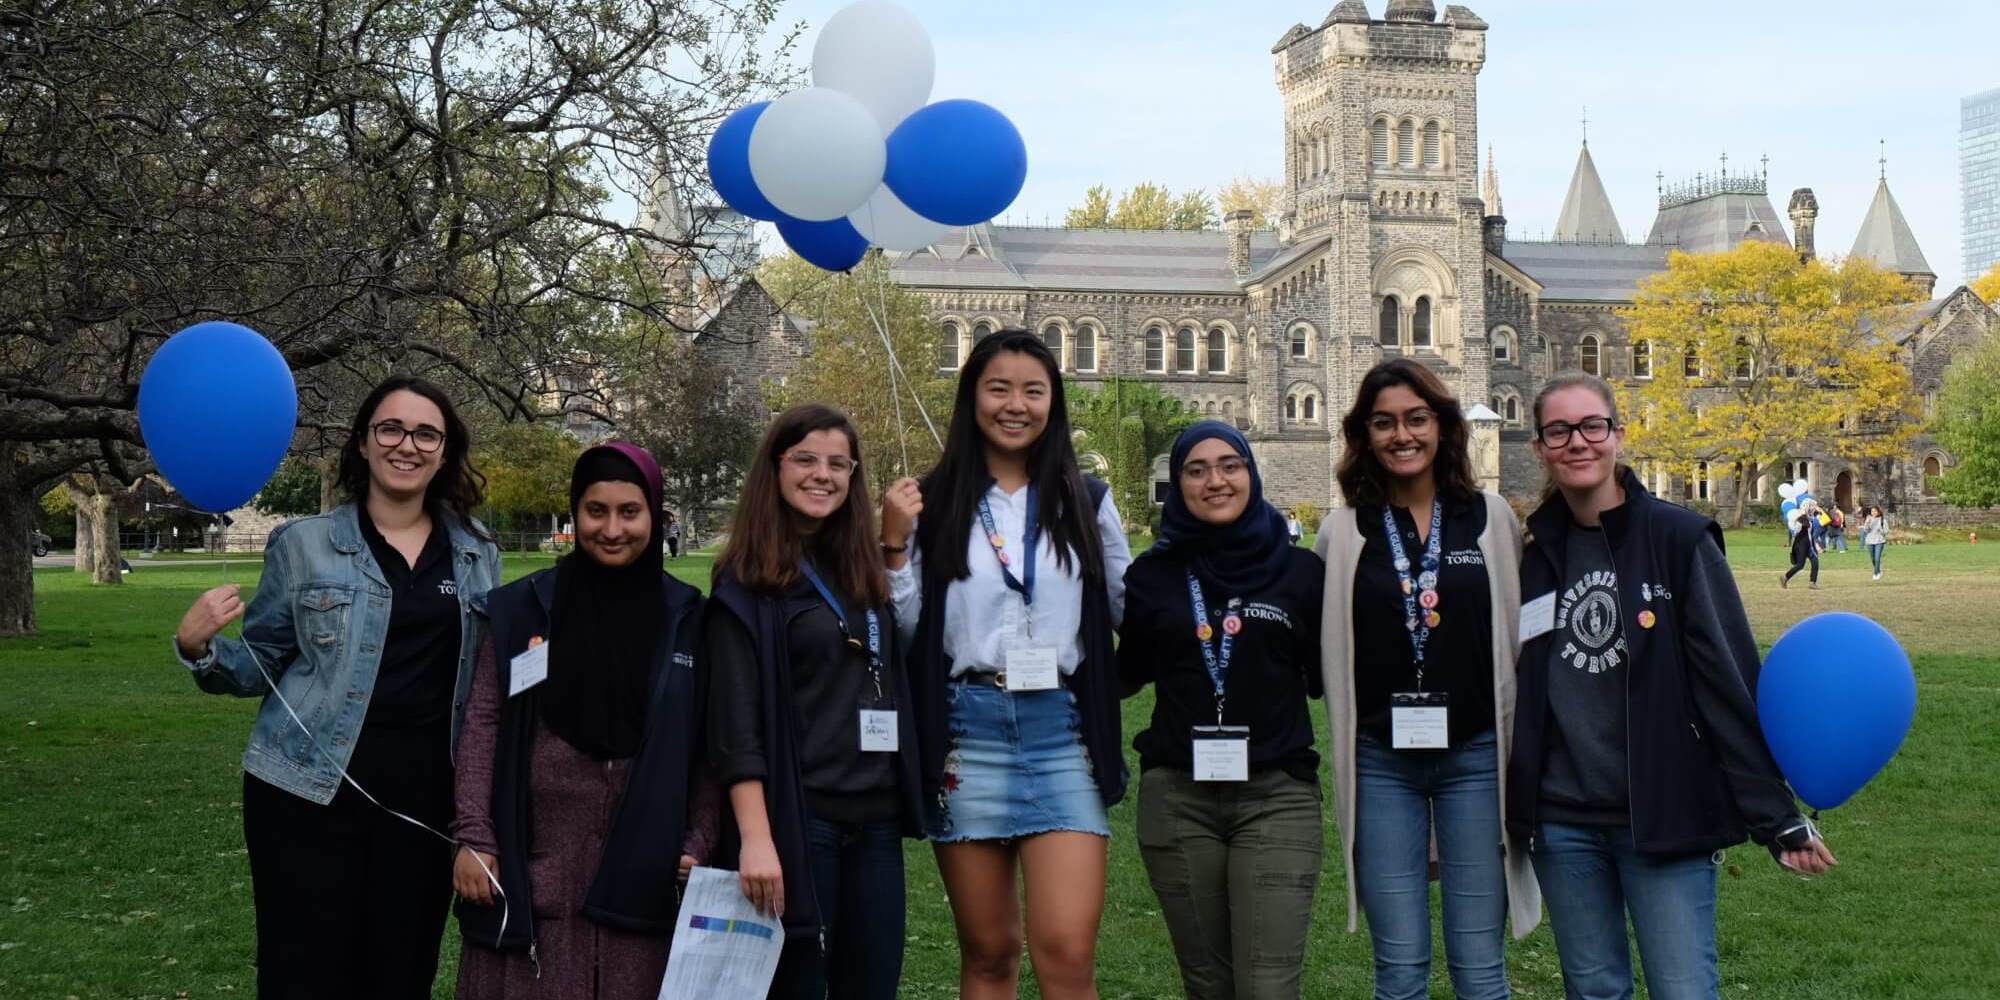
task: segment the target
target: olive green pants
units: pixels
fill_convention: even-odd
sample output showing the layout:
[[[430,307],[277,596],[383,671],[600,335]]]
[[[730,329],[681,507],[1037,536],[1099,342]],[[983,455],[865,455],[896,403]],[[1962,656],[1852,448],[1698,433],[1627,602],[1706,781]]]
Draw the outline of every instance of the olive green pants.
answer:
[[[1188,773],[1164,766],[1145,770],[1140,783],[1137,831],[1142,857],[1165,918],[1189,1000],[1294,1000],[1298,998],[1315,890],[1321,869],[1324,836],[1319,787],[1277,770],[1254,773],[1248,782],[1195,782]]]

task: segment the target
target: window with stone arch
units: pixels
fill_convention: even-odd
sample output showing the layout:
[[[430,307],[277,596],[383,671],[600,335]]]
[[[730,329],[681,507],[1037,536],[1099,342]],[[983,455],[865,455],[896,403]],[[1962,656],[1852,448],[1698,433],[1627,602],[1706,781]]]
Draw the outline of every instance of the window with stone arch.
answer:
[[[1633,376],[1642,379],[1648,379],[1652,377],[1651,345],[1649,340],[1639,340],[1633,344]]]
[[[1414,119],[1405,119],[1401,124],[1398,135],[1398,163],[1405,167],[1414,167],[1417,163],[1417,127]]]
[[[1703,371],[1701,360],[1694,348],[1691,346],[1683,352],[1683,373],[1685,378],[1698,379],[1702,377]]]
[[[947,321],[941,326],[937,349],[937,365],[940,371],[957,370],[961,365],[961,342],[964,330],[963,326],[955,321]]]
[[[1297,420],[1298,410],[1298,397],[1295,395],[1288,395],[1285,400],[1284,407],[1284,417],[1287,422],[1292,422]]]
[[[1734,378],[1741,380],[1750,380],[1754,374],[1754,359],[1750,344],[1747,339],[1737,337],[1732,346],[1735,357]]]
[[[1426,296],[1419,296],[1412,311],[1411,338],[1411,346],[1417,348],[1430,348],[1434,346],[1432,334],[1432,306],[1430,298]]]
[[[1512,365],[1517,363],[1518,341],[1516,333],[1510,326],[1501,325],[1495,327],[1490,338],[1492,361],[1496,364]]]
[[[1493,408],[1500,416],[1506,427],[1519,427],[1522,422],[1523,405],[1520,395],[1513,387],[1504,385],[1497,388],[1494,397]]]
[[[1310,360],[1311,355],[1311,344],[1314,332],[1310,324],[1299,322],[1291,326],[1288,337],[1290,358],[1296,361]]]
[[[1379,309],[1378,340],[1383,346],[1400,346],[1401,309],[1396,297],[1384,295]]]
[[[1227,336],[1226,332],[1219,328],[1212,328],[1207,332],[1205,349],[1207,370],[1212,373],[1225,373],[1229,370]]]
[[[1936,499],[1939,495],[1937,483],[1944,470],[1944,466],[1941,456],[1935,453],[1924,458],[1922,470],[1922,495],[1927,499]]]
[[[1432,120],[1425,124],[1423,132],[1423,165],[1428,168],[1438,168],[1442,166],[1441,142],[1441,128],[1438,121]]]
[[[1602,340],[1595,333],[1587,334],[1580,340],[1578,351],[1578,366],[1581,371],[1591,375],[1602,376],[1601,353]]]
[[[979,320],[973,328],[973,340],[975,344],[996,332],[997,328],[993,322],[986,320]]]
[[[1055,359],[1059,370],[1064,369],[1064,344],[1065,338],[1063,328],[1059,321],[1050,321],[1043,327],[1041,336],[1044,344],[1049,350]]]
[[[1191,327],[1182,327],[1175,334],[1175,371],[1184,374],[1196,373],[1197,355],[1196,330]]]
[[[1312,423],[1316,421],[1316,398],[1310,394],[1303,396],[1301,407],[1301,421],[1307,423]]]
[[[1216,415],[1217,411],[1217,403],[1213,400],[1209,400],[1202,404],[1204,414],[1211,416]]]
[[[1086,321],[1078,323],[1072,342],[1072,369],[1079,372],[1094,372],[1097,367],[1096,351],[1097,347],[1098,331],[1094,323]]]
[[[1379,166],[1388,166],[1392,162],[1391,153],[1390,121],[1385,117],[1377,117],[1373,123],[1371,138],[1371,156],[1373,163]]]
[[[1232,415],[1232,401],[1225,400],[1221,402],[1221,415],[1228,417]]]
[[[1155,326],[1148,329],[1144,336],[1144,349],[1145,371],[1156,373],[1165,372],[1165,334],[1162,328]]]

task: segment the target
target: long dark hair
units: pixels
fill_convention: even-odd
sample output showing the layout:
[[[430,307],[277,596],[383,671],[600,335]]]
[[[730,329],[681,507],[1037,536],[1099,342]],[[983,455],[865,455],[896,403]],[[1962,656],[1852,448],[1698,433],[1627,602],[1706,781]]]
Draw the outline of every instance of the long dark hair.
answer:
[[[442,416],[446,436],[439,469],[425,490],[425,506],[433,512],[443,510],[454,514],[466,530],[487,541],[492,538],[470,513],[482,503],[487,479],[471,464],[471,434],[446,393],[434,383],[419,376],[397,375],[380,382],[365,398],[354,415],[338,466],[338,481],[345,498],[358,505],[365,505],[371,484],[370,471],[364,451],[370,440],[372,417],[385,398],[398,391],[410,391],[436,404]]]
[[[1380,392],[1394,386],[1403,386],[1417,394],[1436,415],[1439,422],[1438,442],[1431,469],[1437,491],[1449,499],[1475,500],[1480,492],[1470,466],[1469,430],[1459,401],[1429,367],[1408,358],[1394,358],[1378,364],[1364,374],[1354,404],[1341,421],[1345,447],[1336,477],[1348,506],[1387,503],[1387,474],[1373,452],[1368,424]]]
[[[925,510],[918,532],[925,559],[951,581],[969,576],[966,540],[976,516],[977,504],[992,482],[986,463],[986,442],[976,419],[978,386],[985,369],[1001,350],[1028,355],[1043,365],[1050,383],[1050,409],[1043,434],[1029,447],[1027,465],[1030,481],[1038,485],[1037,520],[1053,542],[1059,566],[1069,572],[1079,559],[1083,577],[1095,581],[1103,576],[1102,546],[1097,534],[1095,510],[1075,456],[1063,382],[1056,359],[1038,336],[1023,329],[1009,328],[983,338],[974,347],[960,374],[950,425],[939,462],[922,481]]]
[[[859,435],[848,417],[840,410],[821,404],[804,404],[790,408],[773,419],[757,447],[756,458],[747,471],[727,541],[713,567],[715,578],[726,572],[751,589],[781,593],[804,579],[799,566],[807,553],[804,539],[782,495],[778,472],[780,457],[812,432],[838,429],[846,438],[854,463],[844,504],[824,520],[811,538],[815,564],[847,598],[864,601],[869,606],[884,606],[889,600],[886,572],[879,547],[875,517],[867,492]]]

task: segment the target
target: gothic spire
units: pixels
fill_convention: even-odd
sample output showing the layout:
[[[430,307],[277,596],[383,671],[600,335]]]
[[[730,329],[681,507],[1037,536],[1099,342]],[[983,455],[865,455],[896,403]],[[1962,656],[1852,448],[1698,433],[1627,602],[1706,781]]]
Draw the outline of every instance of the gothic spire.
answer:
[[[1559,215],[1555,237],[1559,240],[1587,240],[1603,242],[1624,243],[1625,239],[1586,143],[1581,149],[1573,177]]]
[[[1485,214],[1489,217],[1499,217],[1504,215],[1498,180],[1497,168],[1492,147],[1489,143],[1482,196],[1486,206]]]

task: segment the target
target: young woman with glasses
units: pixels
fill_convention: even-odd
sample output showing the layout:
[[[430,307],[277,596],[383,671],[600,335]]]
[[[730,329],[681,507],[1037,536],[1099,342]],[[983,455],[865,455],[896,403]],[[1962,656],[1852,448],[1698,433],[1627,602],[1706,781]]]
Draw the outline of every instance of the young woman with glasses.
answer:
[[[1182,432],[1169,454],[1171,485],[1156,542],[1126,572],[1126,614],[1120,630],[1119,667],[1129,695],[1151,682],[1157,694],[1150,726],[1132,741],[1141,761],[1137,832],[1140,850],[1172,939],[1187,996],[1195,1000],[1298,998],[1313,900],[1321,866],[1323,836],[1318,770],[1308,698],[1319,695],[1318,641],[1324,568],[1319,558],[1291,543],[1285,517],[1263,497],[1262,481],[1247,439],[1227,424],[1205,420]]]
[[[1025,885],[1027,946],[1044,998],[1093,997],[1096,939],[1105,895],[1109,830],[1105,812],[1125,791],[1113,633],[1122,611],[1124,571],[1130,560],[1124,529],[1102,483],[1082,476],[1074,455],[1059,365],[1036,334],[1013,329],[982,338],[964,364],[943,457],[922,483],[904,479],[888,490],[882,535],[900,626],[908,634],[929,833],[952,907],[961,951],[961,994],[970,1000],[1015,996],[1022,941],[1017,872]]]
[[[1521,566],[1521,647],[1513,755],[1507,774],[1507,822],[1513,843],[1527,845],[1548,909],[1569,997],[1630,997],[1634,988],[1626,919],[1635,931],[1649,994],[1657,1000],[1695,1000],[1719,995],[1714,909],[1724,849],[1749,837],[1766,846],[1783,867],[1805,875],[1824,873],[1835,859],[1800,813],[1763,740],[1752,695],[1761,664],[1714,520],[1652,497],[1620,459],[1623,432],[1611,387],[1594,375],[1567,372],[1549,380],[1534,401],[1535,451],[1547,469],[1551,492],[1528,521],[1530,541]]]
[[[1470,468],[1468,426],[1458,402],[1428,367],[1398,357],[1367,372],[1341,425],[1346,448],[1337,476],[1346,504],[1323,521],[1317,544],[1326,566],[1321,649],[1336,811],[1348,888],[1348,931],[1357,929],[1357,910],[1366,910],[1373,948],[1375,997],[1390,1000],[1426,997],[1432,956],[1428,874],[1434,842],[1442,892],[1443,937],[1454,993],[1464,1000],[1490,1000],[1509,996],[1503,950],[1509,916],[1516,936],[1525,936],[1539,922],[1539,902],[1525,856],[1501,829],[1502,774],[1506,773],[1513,701],[1520,534],[1507,501],[1480,490]]]
[[[471,605],[498,582],[498,550],[469,512],[480,503],[483,480],[470,464],[470,436],[443,390],[421,378],[397,376],[375,387],[356,412],[338,466],[345,501],[329,513],[292,520],[271,532],[256,593],[246,607],[235,584],[209,590],[185,614],[175,637],[175,653],[204,691],[264,699],[244,755],[243,820],[256,910],[258,994],[283,997],[429,996],[452,887],[453,847],[442,835],[453,813],[453,755],[482,626]],[[243,617],[242,640],[217,639],[225,624]]]
[[[913,700],[896,633],[873,513],[866,491],[858,433],[842,412],[811,403],[784,411],[766,430],[744,484],[728,541],[716,564],[703,658],[709,693],[709,758],[728,794],[734,823],[727,823],[744,893],[756,906],[781,918],[788,938],[770,996],[790,1000],[894,1000],[903,959],[905,902],[902,839],[921,835]]]

